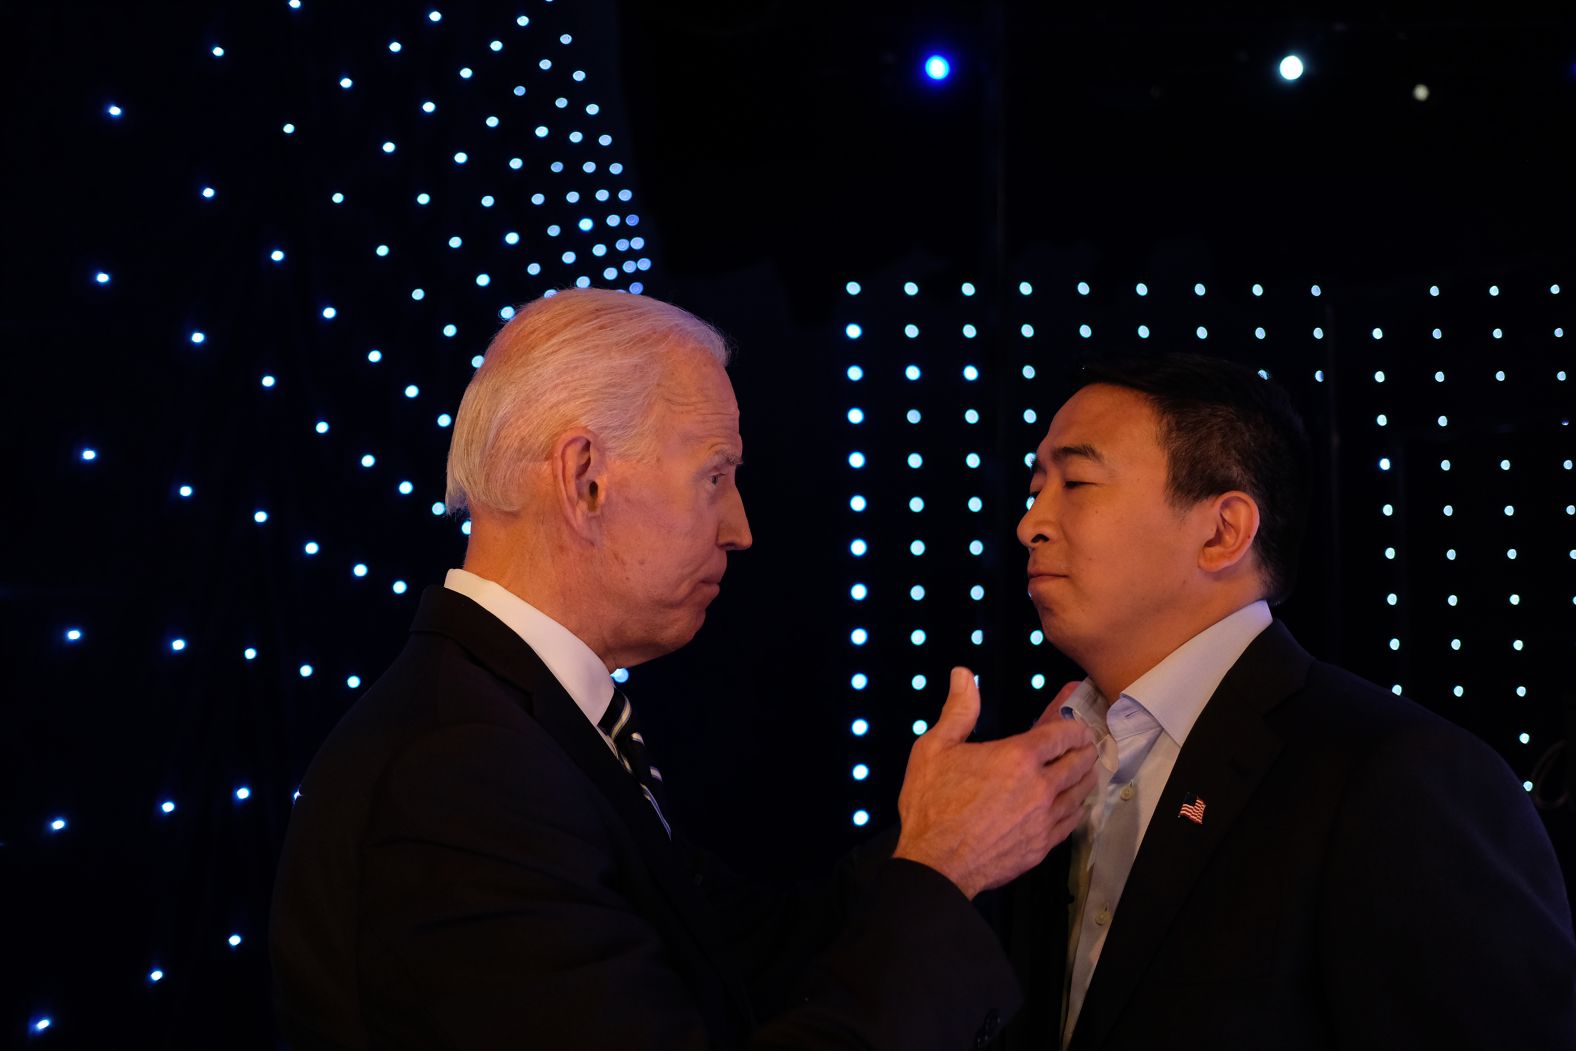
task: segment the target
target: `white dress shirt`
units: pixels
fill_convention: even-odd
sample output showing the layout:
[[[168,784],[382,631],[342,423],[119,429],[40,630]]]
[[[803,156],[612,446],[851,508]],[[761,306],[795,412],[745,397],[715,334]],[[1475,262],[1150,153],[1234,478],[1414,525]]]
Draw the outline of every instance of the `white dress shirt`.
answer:
[[[1062,715],[1082,721],[1094,732],[1100,757],[1096,785],[1074,837],[1069,887],[1072,894],[1063,1047],[1068,1043],[1136,854],[1186,738],[1219,683],[1249,645],[1273,620],[1266,603],[1260,600],[1238,610],[1188,640],[1133,683],[1111,704],[1087,678],[1063,705]]]
[[[613,697],[615,688],[604,663],[586,644],[568,629],[500,585],[463,569],[450,569],[446,575],[444,586],[472,599],[512,629],[540,658],[617,757],[618,752],[611,738],[600,730],[599,723]]]

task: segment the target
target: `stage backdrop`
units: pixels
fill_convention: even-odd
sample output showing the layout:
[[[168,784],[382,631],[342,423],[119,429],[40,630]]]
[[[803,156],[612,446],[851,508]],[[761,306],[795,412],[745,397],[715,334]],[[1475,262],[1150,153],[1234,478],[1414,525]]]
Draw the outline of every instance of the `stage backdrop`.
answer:
[[[7,116],[20,179],[4,257],[8,449],[17,474],[3,582],[5,792],[0,797],[5,959],[0,1032],[44,1046],[273,1047],[265,937],[272,871],[300,776],[321,738],[399,649],[419,592],[462,559],[466,522],[442,514],[443,468],[453,411],[490,337],[519,304],[557,288],[592,285],[675,298],[734,337],[755,550],[736,556],[705,630],[688,649],[627,674],[683,824],[750,871],[797,877],[891,821],[908,747],[938,711],[951,664],[980,672],[988,734],[1021,729],[1075,671],[1038,634],[1012,529],[1027,499],[1029,456],[1085,360],[1102,353],[1187,349],[1245,361],[1289,388],[1314,434],[1319,482],[1298,592],[1281,612],[1309,648],[1448,716],[1495,746],[1542,807],[1568,864],[1570,811],[1562,762],[1576,606],[1572,273],[1558,238],[1526,227],[1515,250],[1435,254],[1421,234],[1400,263],[1320,239],[1300,196],[1266,197],[1222,223],[1262,144],[1356,128],[1360,149],[1379,148],[1415,85],[1364,124],[1352,52],[1342,90],[1296,94],[1273,78],[1286,26],[1164,65],[1158,37],[1133,53],[1166,69],[1156,93],[1110,88],[1127,28],[1079,22],[1082,36],[999,4],[878,5],[857,19],[813,6],[748,15],[563,0],[350,9],[283,0],[236,9],[176,3],[152,17],[106,5],[33,12],[20,65],[34,101]],[[1251,145],[1196,162],[1231,137],[1189,138],[1224,113],[1251,123]],[[1421,110],[1406,134],[1436,150],[1454,130]],[[1307,244],[1253,236],[1264,215],[1297,224]],[[1375,205],[1350,211],[1424,231],[1428,222]],[[1090,86],[1074,107],[1056,77],[1077,77]]]

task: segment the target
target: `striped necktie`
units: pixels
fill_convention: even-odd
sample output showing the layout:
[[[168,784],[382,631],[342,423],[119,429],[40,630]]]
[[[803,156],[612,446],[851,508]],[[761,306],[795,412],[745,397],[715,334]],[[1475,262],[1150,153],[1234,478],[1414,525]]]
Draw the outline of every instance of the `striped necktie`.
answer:
[[[629,700],[623,692],[615,689],[614,695],[598,723],[598,727],[613,743],[619,759],[634,778],[652,807],[668,836],[672,836],[671,828],[659,802],[662,778],[660,771],[651,765],[646,756],[645,742],[638,729]]]

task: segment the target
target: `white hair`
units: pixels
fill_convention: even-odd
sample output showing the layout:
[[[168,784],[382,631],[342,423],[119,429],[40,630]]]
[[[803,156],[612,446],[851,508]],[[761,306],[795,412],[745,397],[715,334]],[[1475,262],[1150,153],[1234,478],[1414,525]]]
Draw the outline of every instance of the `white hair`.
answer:
[[[447,466],[446,508],[453,514],[476,504],[505,512],[518,511],[523,503],[518,474],[525,464],[545,460],[555,438],[570,428],[584,427],[597,433],[614,455],[643,456],[650,448],[649,424],[669,359],[688,348],[698,349],[725,366],[731,356],[725,340],[712,326],[678,307],[646,296],[601,289],[573,289],[551,294],[525,305],[494,337],[467,388],[456,415]]]

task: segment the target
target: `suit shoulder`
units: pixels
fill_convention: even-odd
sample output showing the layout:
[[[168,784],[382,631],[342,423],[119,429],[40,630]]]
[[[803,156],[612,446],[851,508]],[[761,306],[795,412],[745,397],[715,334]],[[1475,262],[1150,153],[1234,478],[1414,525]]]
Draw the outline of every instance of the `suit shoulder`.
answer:
[[[1360,732],[1382,735],[1435,734],[1475,741],[1475,737],[1414,699],[1382,687],[1336,665],[1316,660],[1310,665],[1304,692],[1307,700],[1324,708],[1341,718],[1354,720]]]
[[[542,732],[527,712],[529,699],[523,691],[473,660],[463,648],[443,637],[415,634],[380,678],[352,705],[330,733],[313,762],[314,768],[333,758],[365,760],[373,753],[392,754],[407,742],[445,726],[489,722],[530,736]]]
[[[573,763],[556,741],[529,712],[530,699],[524,691],[472,660],[462,647],[438,635],[413,635],[391,666],[344,715],[319,748],[303,778],[290,829],[290,837],[331,837],[341,840],[357,840],[366,827],[372,802],[390,769],[404,757],[454,749],[457,742],[468,742],[477,751],[473,762],[484,766],[501,755],[512,755],[524,766],[556,781],[569,776]]]
[[[1304,709],[1318,709],[1318,720],[1327,732],[1338,736],[1362,758],[1357,766],[1387,770],[1398,776],[1420,772],[1431,781],[1444,774],[1476,784],[1519,789],[1505,759],[1480,738],[1414,700],[1381,687],[1335,665],[1313,661],[1303,693]]]

